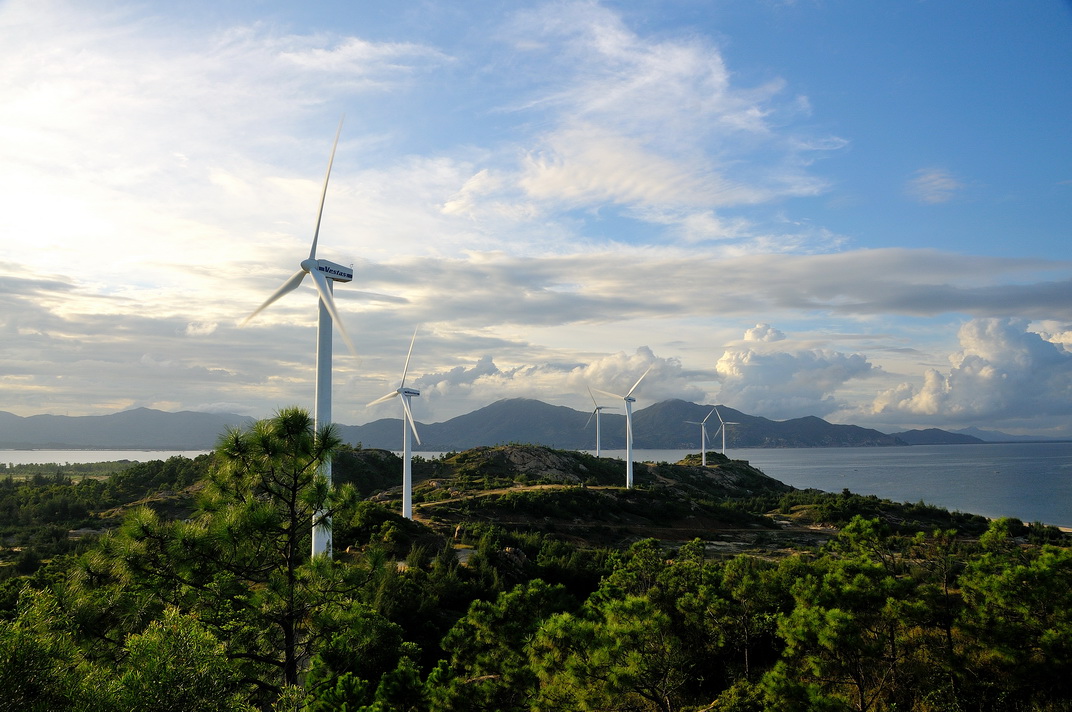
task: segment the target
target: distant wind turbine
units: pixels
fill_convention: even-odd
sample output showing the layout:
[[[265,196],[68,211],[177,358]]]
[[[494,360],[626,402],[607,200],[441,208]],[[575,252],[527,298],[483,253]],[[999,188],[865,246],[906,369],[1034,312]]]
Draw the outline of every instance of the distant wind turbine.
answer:
[[[626,488],[632,488],[633,480],[633,458],[632,454],[633,446],[633,437],[631,417],[632,415],[632,404],[637,400],[631,396],[640,383],[653,368],[653,363],[641,376],[629,391],[624,395],[616,394],[598,389],[593,390],[609,396],[623,399],[625,403],[626,413]]]
[[[318,326],[316,357],[316,381],[314,411],[314,427],[317,431],[331,423],[331,388],[332,332],[333,324],[337,326],[351,353],[357,358],[357,351],[346,331],[333,299],[333,282],[350,282],[353,277],[352,269],[324,259],[317,259],[316,251],[330,174],[342,126],[341,118],[328,163],[321,195],[309,257],[300,263],[300,268],[260,306],[243,321],[244,325],[273,303],[299,286],[307,275],[311,276],[319,297]],[[314,514],[312,538],[312,556],[326,554],[330,557],[332,550],[332,534],[330,517],[321,509]],[[321,473],[331,486],[331,462],[327,461],[322,464]]]
[[[600,431],[600,414],[603,409],[611,409],[615,406],[600,406],[595,399],[591,389],[589,386],[588,391],[594,405],[594,409],[584,427],[586,429],[594,417],[596,425],[596,441],[595,456],[600,458],[601,452],[601,447],[600,442],[601,438]]]
[[[405,387],[405,383],[415,340],[417,332],[415,328],[405,363],[399,387],[378,399],[369,403],[368,408],[396,397],[400,399],[403,411],[403,482],[402,515],[408,519],[412,519],[412,459],[410,434],[420,444],[411,407],[411,398],[420,396],[420,390]]]
[[[741,423],[730,421],[724,421],[721,416],[716,407],[714,410],[720,421],[720,429],[722,433],[722,454],[725,455],[726,445],[726,426],[739,424]]]
[[[713,408],[702,421],[684,421],[689,424],[699,425],[701,430],[701,458],[703,467],[707,467],[706,458],[706,454],[707,450],[706,443],[707,436],[706,431],[706,423],[711,414],[715,413],[715,408]]]

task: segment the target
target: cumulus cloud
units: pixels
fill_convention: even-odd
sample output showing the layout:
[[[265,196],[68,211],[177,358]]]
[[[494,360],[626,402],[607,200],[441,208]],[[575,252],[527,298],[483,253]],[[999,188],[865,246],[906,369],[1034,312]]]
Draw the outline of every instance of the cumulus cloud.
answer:
[[[491,355],[486,355],[471,364],[456,366],[446,370],[416,375],[410,382],[421,391],[421,402],[413,402],[419,418],[441,420],[472,410],[499,399],[512,398],[531,398],[584,410],[590,407],[588,387],[624,396],[643,375],[643,380],[633,394],[642,405],[673,398],[703,401],[707,393],[694,384],[696,374],[685,369],[678,358],[657,356],[648,346],[641,346],[632,353],[622,351],[592,359],[584,363],[563,363],[547,362],[499,367]],[[596,393],[601,404],[614,405],[615,398]]]
[[[964,422],[984,422],[989,419],[1072,414],[1072,355],[1060,345],[1044,339],[1040,334],[1028,331],[1028,320],[1010,318],[969,320],[957,332],[961,349],[950,356],[950,370],[944,373],[929,368],[920,387],[904,383],[879,395],[872,404],[876,414],[901,413],[934,416],[938,415]]]
[[[784,332],[765,323],[761,323],[747,330],[744,335],[744,341],[750,341],[768,342],[785,340],[786,336]]]
[[[1072,352],[1072,324],[1048,320],[1044,320],[1038,324],[1036,329],[1040,336],[1047,341],[1060,345],[1067,351]]]
[[[727,349],[715,365],[721,385],[717,400],[740,410],[778,419],[815,415],[824,416],[844,406],[836,394],[849,380],[866,378],[872,375],[873,365],[862,354],[847,354],[830,349],[783,346],[786,337],[784,333],[766,324],[760,324],[746,332],[742,347]]]

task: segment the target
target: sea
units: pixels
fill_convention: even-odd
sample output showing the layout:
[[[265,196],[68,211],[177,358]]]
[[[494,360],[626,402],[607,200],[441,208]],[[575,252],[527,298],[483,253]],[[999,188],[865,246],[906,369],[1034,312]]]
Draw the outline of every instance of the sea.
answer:
[[[950,510],[992,517],[1006,516],[1063,527],[1072,527],[1072,442],[1002,443],[892,447],[849,448],[727,449],[727,457],[747,461],[771,477],[798,488],[815,488],[833,493],[848,489],[857,494],[877,496],[899,502],[923,502]],[[0,450],[0,463],[16,464],[162,460],[175,455],[193,457],[205,451],[81,450]],[[634,461],[676,462],[694,450],[634,450]],[[602,450],[605,457],[624,458],[625,450]],[[427,459],[442,453],[414,452]]]
[[[894,447],[726,449],[728,458],[744,460],[771,477],[798,488],[813,488],[829,492],[840,492],[847,489],[856,494],[876,496],[898,502],[924,502],[942,508],[994,518],[1002,516],[1063,527],[1072,527],[1072,442],[998,443]],[[635,461],[676,462],[693,450],[634,450]],[[624,458],[624,450],[604,451],[603,456]]]

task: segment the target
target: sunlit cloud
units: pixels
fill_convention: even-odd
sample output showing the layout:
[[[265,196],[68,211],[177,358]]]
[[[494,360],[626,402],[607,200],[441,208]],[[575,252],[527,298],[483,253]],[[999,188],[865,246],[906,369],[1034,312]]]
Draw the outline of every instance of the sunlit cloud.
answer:
[[[1072,353],[1029,330],[1025,319],[975,319],[963,325],[958,332],[961,349],[949,355],[950,369],[944,373],[936,369],[926,371],[922,385],[904,384],[878,395],[873,405],[874,413],[882,414],[899,412],[924,416],[940,415],[966,423],[984,424],[995,419],[1026,418],[1031,416],[1072,415]]]

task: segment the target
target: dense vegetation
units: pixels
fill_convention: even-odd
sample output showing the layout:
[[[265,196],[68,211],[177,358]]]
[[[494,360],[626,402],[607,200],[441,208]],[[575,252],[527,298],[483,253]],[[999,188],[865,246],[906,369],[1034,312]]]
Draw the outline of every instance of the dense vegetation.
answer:
[[[489,710],[833,711],[1072,710],[1072,552],[1060,531],[1007,519],[991,522],[918,504],[901,506],[870,496],[795,491],[709,453],[716,467],[653,465],[638,472],[639,488],[625,492],[615,463],[545,451],[482,449],[423,463],[418,522],[402,519],[384,489],[394,486],[399,463],[389,452],[347,449],[328,430],[314,434],[307,413],[291,409],[223,440],[214,456],[129,467],[105,480],[49,475],[0,481],[7,547],[37,551],[37,562],[9,563],[0,597],[0,710],[339,710],[439,712]],[[785,529],[823,525],[824,543],[813,547],[772,546],[729,555],[713,538],[680,540],[694,520],[723,522],[727,532],[757,532],[771,542]],[[309,560],[309,530],[318,509],[334,517],[336,557]],[[46,528],[109,530],[78,545],[38,542]],[[337,487],[330,491],[316,473],[319,462],[334,453]],[[666,536],[638,538],[645,530]]]

